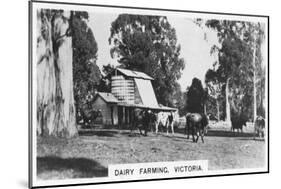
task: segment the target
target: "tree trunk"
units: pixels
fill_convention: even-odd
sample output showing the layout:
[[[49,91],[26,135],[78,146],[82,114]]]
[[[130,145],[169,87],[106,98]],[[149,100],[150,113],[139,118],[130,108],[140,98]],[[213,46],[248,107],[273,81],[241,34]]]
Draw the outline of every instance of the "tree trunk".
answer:
[[[217,120],[220,121],[220,112],[219,101],[220,100],[216,99],[217,111]]]
[[[207,115],[207,110],[206,103],[204,103],[204,114]]]
[[[256,119],[257,113],[257,103],[256,94],[257,96],[256,91],[256,72],[255,74],[256,70],[255,71],[256,67],[255,65],[256,53],[256,45],[254,44],[253,57],[253,121],[257,120]],[[256,40],[254,40],[254,42],[255,43]]]
[[[231,124],[231,117],[230,110],[229,95],[229,77],[226,82],[225,95],[226,93],[226,116],[225,121],[229,124]]]
[[[55,12],[51,10],[41,10],[37,12],[37,84],[37,134],[46,136],[67,137],[72,137],[78,134],[75,121],[75,111],[73,91],[72,58],[72,38],[67,35],[69,28],[69,12],[65,11],[64,12],[58,11]]]

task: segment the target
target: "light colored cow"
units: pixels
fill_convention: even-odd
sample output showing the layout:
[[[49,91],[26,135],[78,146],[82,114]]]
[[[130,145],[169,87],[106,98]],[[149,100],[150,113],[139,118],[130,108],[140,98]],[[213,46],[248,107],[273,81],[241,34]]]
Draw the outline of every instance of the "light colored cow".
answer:
[[[162,126],[166,128],[167,134],[168,136],[169,132],[169,127],[171,127],[172,134],[174,134],[174,121],[175,117],[174,113],[170,112],[160,112],[154,115],[156,115],[154,126],[155,124],[155,132],[157,135],[159,128],[159,126]]]

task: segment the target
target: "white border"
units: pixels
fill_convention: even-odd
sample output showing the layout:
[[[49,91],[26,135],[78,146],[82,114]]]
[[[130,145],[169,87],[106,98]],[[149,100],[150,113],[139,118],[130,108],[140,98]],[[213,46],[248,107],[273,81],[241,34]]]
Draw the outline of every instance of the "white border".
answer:
[[[32,174],[33,187],[39,186],[79,184],[88,183],[112,182],[115,181],[129,181],[129,179],[123,179],[113,180],[110,178],[100,178],[98,177],[90,179],[76,179],[54,180],[43,181],[37,180],[36,157],[37,151],[36,128],[36,114],[37,110],[36,103],[37,83],[36,78],[36,64],[37,60],[36,55],[36,29],[37,21],[36,17],[37,13],[36,10],[39,8],[62,9],[67,10],[78,10],[91,12],[114,13],[128,13],[133,14],[171,16],[176,17],[216,19],[233,20],[239,21],[264,22],[266,26],[265,28],[268,28],[268,23],[266,17],[245,16],[233,15],[229,15],[204,13],[182,12],[177,12],[161,10],[145,10],[143,9],[107,7],[83,5],[78,5],[60,4],[59,2],[49,3],[38,2],[34,1],[36,2],[32,2],[32,34],[32,56],[33,54],[32,61],[33,63],[31,72],[33,81],[32,82],[32,106],[32,126],[33,124],[32,133],[32,144],[33,142],[32,151],[32,163],[33,167]],[[264,172],[268,170],[267,164],[268,160],[268,156],[266,154],[265,163],[265,167],[258,169],[234,169],[228,170],[210,171],[206,174],[200,176],[220,175],[235,174],[251,173],[258,172]],[[268,107],[267,96],[268,98],[268,88],[267,84],[268,74],[268,57],[268,46],[266,43],[266,55],[265,60],[266,68],[266,107]],[[266,139],[265,144],[265,155],[268,151],[268,142]],[[266,29],[266,37],[265,41],[269,40],[268,39],[268,32]],[[268,115],[268,112],[265,113]],[[268,125],[265,127],[268,128]]]

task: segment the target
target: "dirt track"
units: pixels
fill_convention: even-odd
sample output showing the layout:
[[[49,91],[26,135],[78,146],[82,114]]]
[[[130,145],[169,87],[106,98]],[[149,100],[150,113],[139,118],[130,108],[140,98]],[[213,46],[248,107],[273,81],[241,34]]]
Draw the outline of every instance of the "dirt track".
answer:
[[[204,139],[206,143],[202,143],[200,139],[197,143],[193,143],[191,139],[187,140],[185,135],[182,134],[180,130],[172,137],[171,133],[168,137],[165,132],[157,135],[150,132],[148,137],[140,136],[139,134],[131,135],[128,130],[119,130],[115,129],[105,130],[102,129],[93,131],[81,131],[79,137],[69,140],[49,138],[38,138],[38,144],[37,149],[38,153],[37,160],[37,166],[38,178],[42,179],[57,178],[71,178],[84,177],[107,176],[107,168],[108,164],[147,162],[166,161],[195,160],[205,159],[209,160],[209,170],[221,169],[244,168],[256,168],[264,166],[265,156],[265,141],[253,140],[252,134],[246,131],[246,133],[234,134],[223,129],[212,128]]]

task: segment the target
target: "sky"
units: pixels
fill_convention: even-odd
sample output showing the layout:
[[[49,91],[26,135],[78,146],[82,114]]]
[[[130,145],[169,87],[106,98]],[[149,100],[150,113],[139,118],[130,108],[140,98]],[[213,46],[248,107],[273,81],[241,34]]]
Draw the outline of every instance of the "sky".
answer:
[[[185,91],[187,87],[191,85],[191,82],[194,77],[200,78],[204,87],[204,77],[207,70],[212,67],[213,63],[217,60],[217,56],[211,55],[210,54],[211,45],[218,44],[218,40],[215,32],[209,29],[205,28],[201,28],[194,24],[191,18],[183,17],[179,17],[167,16],[168,20],[173,27],[175,28],[178,42],[181,46],[181,58],[184,58],[185,62],[185,68],[182,72],[182,76],[178,81],[181,87],[182,91]],[[92,29],[93,33],[98,45],[98,57],[97,64],[102,71],[102,65],[112,64],[116,64],[117,60],[111,58],[110,53],[110,48],[108,40],[110,35],[110,27],[112,22],[117,18],[118,14],[117,13],[100,12],[96,13],[89,13],[89,21],[88,26]]]

